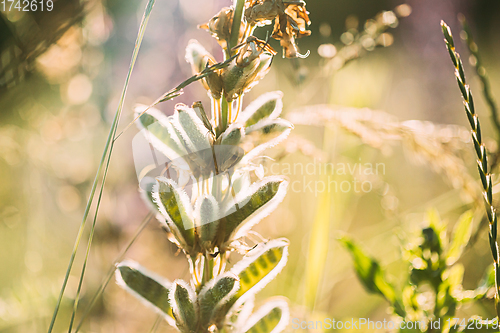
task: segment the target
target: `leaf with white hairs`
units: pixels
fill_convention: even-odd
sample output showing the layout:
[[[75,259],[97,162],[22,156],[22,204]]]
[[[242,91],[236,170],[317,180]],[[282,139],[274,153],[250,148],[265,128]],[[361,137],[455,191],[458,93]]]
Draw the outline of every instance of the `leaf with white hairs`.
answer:
[[[274,120],[268,119],[261,121],[256,124],[245,129],[245,133],[247,140],[252,140],[255,142],[263,142],[258,145],[247,153],[241,162],[242,166],[246,164],[254,158],[260,155],[265,150],[275,146],[287,138],[291,131],[294,127],[293,124],[286,120],[279,118]]]
[[[150,142],[152,146],[166,156],[169,160],[177,160],[187,153],[182,142],[173,126],[171,122],[172,118],[165,116],[162,112],[155,108],[151,108],[144,113],[143,112],[149,107],[145,105],[136,105],[135,112],[136,116],[140,116],[136,123],[148,142]]]
[[[225,209],[223,221],[221,225],[224,229],[224,242],[233,239],[237,239],[244,236],[249,230],[261,220],[272,212],[285,197],[288,183],[283,177],[275,176],[271,176],[253,184],[246,190],[237,193],[230,206]]]
[[[173,326],[175,325],[169,300],[169,288],[171,287],[171,283],[167,280],[147,270],[138,264],[132,261],[123,261],[117,265],[117,268],[115,272],[117,284],[142,301],[146,305],[153,308],[157,312],[161,314],[165,318],[169,324]]]
[[[229,271],[239,277],[240,287],[233,300],[234,303],[233,308],[238,307],[254,295],[272,281],[283,268],[287,262],[289,241],[285,239],[276,239],[260,245],[239,262]]]
[[[280,333],[285,329],[289,321],[290,314],[287,302],[282,297],[276,297],[268,301],[255,312],[248,320],[241,331],[243,333]]]
[[[201,247],[206,250],[212,250],[214,245],[213,243],[216,237],[219,224],[220,214],[219,204],[217,202],[214,196],[210,195],[205,195],[198,198],[195,205],[196,232],[199,237]]]
[[[193,215],[192,207],[187,193],[183,190],[178,188],[177,184],[173,180],[158,176],[157,181],[153,188],[153,199],[161,214],[166,218],[166,222],[170,230],[183,249],[188,251],[194,244],[195,238]]]
[[[283,106],[282,98],[284,94],[280,91],[264,93],[246,107],[239,117],[238,122],[243,123],[246,127],[251,126],[255,124],[264,119],[276,119],[281,113]]]
[[[196,295],[193,289],[183,280],[175,280],[171,287],[169,300],[172,307],[173,315],[176,321],[176,325],[179,330],[184,333],[197,333],[198,317],[199,312],[196,300]]]
[[[235,295],[239,288],[239,283],[237,277],[229,272],[223,275],[213,279],[207,283],[199,293],[200,315],[201,326],[203,330],[207,328],[211,325],[219,323],[226,316],[225,306]]]
[[[209,130],[205,126],[194,110],[183,104],[176,104],[175,109],[174,120],[173,124],[179,132],[190,152],[190,153],[194,153],[212,148],[208,140]]]

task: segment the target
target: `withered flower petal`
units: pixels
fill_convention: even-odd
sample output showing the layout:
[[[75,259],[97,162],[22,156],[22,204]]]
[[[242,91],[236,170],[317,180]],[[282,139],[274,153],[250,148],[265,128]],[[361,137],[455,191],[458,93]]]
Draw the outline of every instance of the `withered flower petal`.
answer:
[[[288,18],[294,28],[298,30],[300,34],[310,35],[310,31],[306,31],[306,27],[311,24],[310,20],[308,16],[308,13],[305,8],[305,3],[299,5],[288,5],[285,10],[285,13],[289,16]]]
[[[245,18],[249,25],[262,26],[266,25],[271,24],[272,20],[278,16],[283,13],[285,8],[283,2],[278,0],[253,0],[246,3],[245,14]]]
[[[217,40],[219,44],[223,49],[227,49],[228,41],[230,40],[232,23],[233,17],[233,8],[229,7],[223,7],[220,12],[210,19],[208,23],[204,24],[198,26],[199,28],[207,30]],[[240,24],[240,32],[239,41],[244,34],[246,28],[245,24]]]
[[[280,41],[280,43],[284,50],[285,56],[289,58],[301,57],[294,39],[305,36],[309,36],[311,32],[305,28],[310,24],[310,21],[305,6],[305,2],[301,1],[293,1],[289,2],[285,2],[285,11],[276,18],[272,37]]]

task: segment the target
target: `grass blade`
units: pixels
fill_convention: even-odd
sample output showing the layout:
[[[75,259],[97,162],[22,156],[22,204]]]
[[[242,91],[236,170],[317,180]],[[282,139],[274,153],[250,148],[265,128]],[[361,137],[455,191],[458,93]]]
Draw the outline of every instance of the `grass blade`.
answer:
[[[153,333],[156,332],[162,320],[162,316],[160,315],[158,315],[152,327],[149,332],[149,333]]]
[[[82,326],[85,319],[88,315],[90,311],[100,295],[104,292],[104,290],[107,286],[113,277],[116,268],[115,266],[118,262],[122,261],[125,255],[132,245],[137,239],[142,232],[152,219],[154,213],[149,213],[136,231],[134,235],[129,242],[115,259],[106,276],[99,288],[94,295],[91,300],[89,304],[86,308],[76,328],[75,333],[79,332]]]
[[[330,191],[324,191],[320,196],[317,204],[316,215],[314,220],[310,238],[305,271],[306,272],[305,285],[305,305],[312,311],[314,308],[316,301],[317,295],[324,272],[329,246],[331,215],[332,195]],[[322,181],[327,181],[325,176]]]
[[[131,61],[117,110],[115,114],[101,159],[91,190],[84,214],[73,249],[63,283],[53,315],[48,329],[48,333],[52,332],[67,284],[69,277],[83,233],[86,222],[95,193],[100,176],[102,168],[106,159],[108,159],[108,166],[113,147],[114,139],[123,107],[124,102],[133,68],[135,64],[140,46],[143,38],[146,26],[154,4],[156,0],[149,0],[145,10],[143,18],[141,23],[133,52]],[[104,177],[101,186],[104,186],[105,175]]]

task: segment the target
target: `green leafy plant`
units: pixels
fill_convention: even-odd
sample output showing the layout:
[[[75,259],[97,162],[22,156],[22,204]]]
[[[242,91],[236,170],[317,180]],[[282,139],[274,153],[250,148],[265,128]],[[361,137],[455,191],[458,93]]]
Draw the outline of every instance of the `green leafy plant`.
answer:
[[[191,281],[177,280],[170,282],[145,269],[135,262],[123,261],[117,265],[116,277],[119,284],[150,306],[181,332],[280,332],[288,324],[289,312],[286,301],[281,298],[271,299],[252,315],[254,295],[272,280],[284,267],[288,254],[288,240],[282,239],[256,242],[247,237],[254,225],[271,213],[284,198],[287,187],[286,178],[278,176],[263,177],[255,160],[266,149],[279,143],[287,137],[293,127],[291,123],[279,117],[283,105],[281,92],[270,92],[261,96],[242,110],[243,97],[269,70],[272,58],[276,53],[267,43],[252,36],[255,28],[275,22],[272,37],[280,40],[287,57],[300,57],[294,38],[308,35],[309,18],[303,1],[238,1],[231,7],[224,8],[207,23],[201,26],[213,35],[224,50],[225,60],[220,64],[195,40],[190,41],[186,49],[186,59],[191,66],[194,76],[190,82],[200,79],[211,100],[211,107],[208,116],[200,101],[189,107],[183,104],[176,104],[174,115],[168,117],[152,106],[177,95],[183,86],[166,94],[150,106],[141,105],[136,108],[137,125],[152,149],[156,162],[143,168],[141,188],[145,200],[168,232],[169,238],[186,255],[190,269]],[[227,259],[235,251],[242,253],[244,258],[226,270]],[[147,170],[160,170],[155,176]],[[162,156],[160,163],[156,158],[157,153]]]
[[[458,262],[471,236],[473,215],[470,210],[461,215],[449,238],[447,234],[446,225],[441,220],[435,210],[427,212],[427,218],[419,234],[403,236],[402,256],[408,268],[408,275],[403,284],[396,287],[393,282],[394,278],[389,276],[384,270],[378,260],[370,256],[355,242],[347,236],[342,236],[339,240],[352,256],[356,273],[363,286],[371,293],[377,294],[385,298],[391,306],[394,314],[402,320],[426,323],[425,328],[421,326],[422,331],[432,331],[431,322],[439,322],[444,332],[453,331],[464,327],[454,321],[457,309],[463,304],[484,299],[494,284],[493,271],[487,271],[475,290],[464,290],[462,284],[464,269],[463,265]]]
[[[488,167],[488,155],[481,132],[481,128],[470,88],[466,81],[464,69],[460,56],[456,51],[450,28],[442,21],[441,26],[446,46],[455,69],[455,76],[461,92],[466,113],[471,129],[472,141],[477,158],[477,164],[481,182],[486,216],[489,226],[488,232],[489,244],[493,259],[493,267],[487,270],[477,288],[473,290],[464,290],[462,283],[464,268],[459,260],[467,247],[474,239],[472,210],[465,212],[459,219],[450,237],[446,237],[446,226],[440,219],[436,211],[429,211],[425,226],[417,236],[403,237],[403,258],[409,267],[409,273],[401,292],[390,281],[379,262],[365,253],[363,249],[347,236],[341,236],[340,241],[353,257],[355,271],[362,284],[369,292],[381,295],[391,304],[394,314],[402,319],[427,323],[424,328],[418,329],[427,332],[436,331],[431,324],[434,320],[440,322],[443,332],[482,331],[498,331],[498,319],[487,322],[477,318],[468,320],[469,325],[456,317],[456,311],[462,304],[480,301],[494,295],[497,316],[500,315],[498,304],[499,268],[499,253],[497,239],[497,220],[496,209],[493,203],[493,184],[491,172]],[[497,125],[496,107],[484,71],[480,66],[478,51],[464,17],[459,15],[465,34],[464,39],[476,62],[476,68],[484,89],[483,93],[491,112],[493,125]],[[493,164],[496,164],[496,155],[493,155]]]

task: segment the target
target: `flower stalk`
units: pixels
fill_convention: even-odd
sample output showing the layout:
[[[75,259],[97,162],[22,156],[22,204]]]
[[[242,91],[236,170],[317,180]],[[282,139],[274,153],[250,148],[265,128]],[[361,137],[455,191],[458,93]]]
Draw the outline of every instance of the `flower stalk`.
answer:
[[[266,240],[261,236],[258,241],[248,235],[254,225],[271,213],[284,198],[288,182],[281,176],[262,177],[257,159],[261,157],[265,149],[279,143],[287,137],[293,127],[288,121],[279,118],[283,104],[281,91],[266,93],[250,104],[242,112],[243,96],[266,75],[276,52],[265,42],[251,35],[258,24],[248,24],[246,13],[259,5],[279,5],[283,10],[275,15],[286,15],[283,0],[244,1],[237,0],[234,7],[224,8],[207,23],[199,27],[209,31],[223,49],[225,61],[220,64],[195,40],[190,41],[186,49],[186,60],[191,66],[194,76],[206,89],[211,101],[210,120],[201,102],[195,102],[191,107],[177,103],[173,116],[168,117],[153,107],[165,98],[161,98],[151,106],[139,106],[136,110],[138,125],[148,145],[154,148],[153,156],[162,156],[160,163],[155,157],[153,165],[145,167],[144,178],[140,181],[143,197],[167,230],[169,239],[185,254],[189,263],[191,278],[189,283],[181,280],[170,282],[149,272],[138,264],[126,261],[118,265],[116,273],[118,283],[161,313],[169,323],[183,333],[210,332],[245,332],[259,325],[259,331],[278,333],[285,328],[289,318],[287,303],[281,299],[270,301],[253,315],[241,311],[243,307],[252,308],[255,294],[274,278],[284,268],[288,253],[288,241],[284,239]],[[243,259],[227,270],[226,263],[234,250],[244,255]],[[300,2],[300,13],[307,16],[304,3]]]
[[[245,4],[245,0],[235,0],[234,11],[232,23],[231,35],[230,40],[228,47],[229,55],[230,57],[232,54],[232,50],[235,46],[239,44],[239,34],[240,28],[242,21],[242,17]]]

